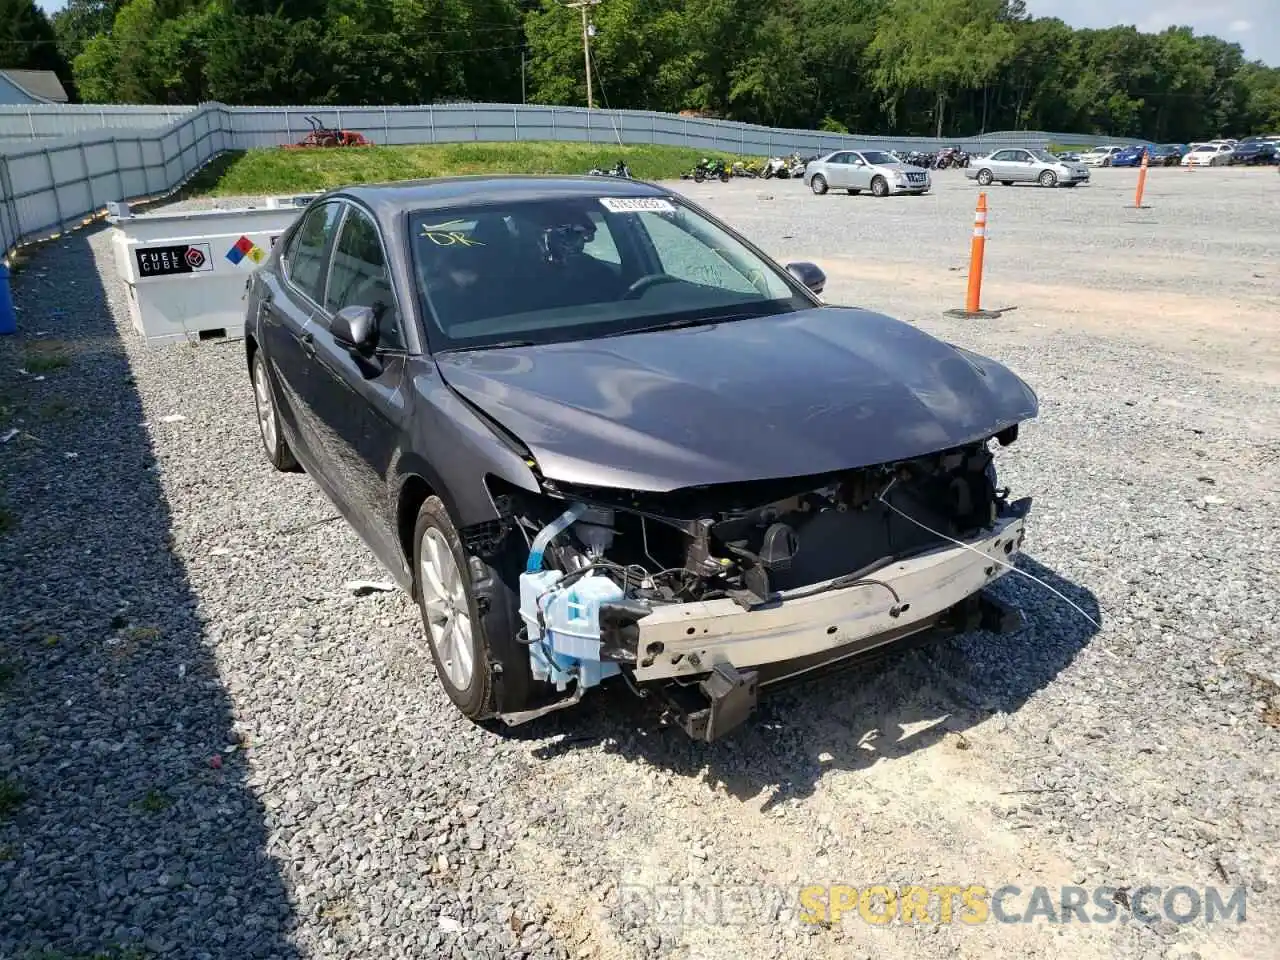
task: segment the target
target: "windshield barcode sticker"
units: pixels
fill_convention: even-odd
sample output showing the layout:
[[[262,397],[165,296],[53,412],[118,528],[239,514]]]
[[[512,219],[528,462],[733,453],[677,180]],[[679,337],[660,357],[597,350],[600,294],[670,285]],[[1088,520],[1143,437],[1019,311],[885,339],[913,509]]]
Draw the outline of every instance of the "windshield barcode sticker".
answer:
[[[646,197],[648,198],[600,198],[600,202],[605,209],[613,213],[629,213],[646,212],[669,213],[675,212],[675,206],[669,201],[662,198]]]

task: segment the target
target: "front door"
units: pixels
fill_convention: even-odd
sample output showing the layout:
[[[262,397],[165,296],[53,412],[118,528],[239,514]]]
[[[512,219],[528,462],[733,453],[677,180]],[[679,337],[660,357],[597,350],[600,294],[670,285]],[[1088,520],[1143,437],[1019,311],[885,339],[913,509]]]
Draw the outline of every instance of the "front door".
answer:
[[[1034,158],[1025,150],[1013,150],[1013,160],[1009,163],[1011,178],[1020,182],[1034,181],[1038,175],[1035,167]]]
[[[277,408],[292,449],[306,465],[313,463],[318,455],[314,425],[308,411],[309,381],[313,367],[314,350],[310,328],[322,297],[330,247],[335,237],[342,209],[339,203],[324,203],[308,211],[299,227],[288,239],[281,258],[283,280],[268,278],[268,290],[262,300],[260,332],[263,340],[262,345],[278,391]]]
[[[864,190],[870,190],[871,174],[870,168],[860,153],[846,154],[850,159],[848,186],[853,189]]]
[[[387,479],[400,449],[409,414],[409,386],[406,381],[407,357],[400,310],[391,282],[383,240],[373,218],[357,205],[349,204],[336,242],[322,307],[317,311],[313,327],[315,349],[312,403],[330,469],[335,498],[342,500],[349,519],[384,564],[393,570],[403,562],[396,523],[396,504],[391,501]],[[363,357],[337,342],[329,329],[333,318],[343,307],[372,307],[378,322],[378,344],[373,357]]]

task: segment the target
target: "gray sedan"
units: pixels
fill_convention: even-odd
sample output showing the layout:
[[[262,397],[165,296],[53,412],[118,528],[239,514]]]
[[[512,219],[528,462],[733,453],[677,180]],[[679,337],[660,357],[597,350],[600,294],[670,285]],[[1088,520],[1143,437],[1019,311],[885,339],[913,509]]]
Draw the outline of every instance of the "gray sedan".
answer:
[[[1045,150],[1033,149],[1005,149],[997,151],[986,157],[974,159],[964,174],[970,179],[976,179],[979,184],[986,186],[997,180],[1007,187],[1018,182],[1036,183],[1045,187],[1064,186],[1073,187],[1080,183],[1088,182],[1090,176],[1088,168],[1082,163],[1063,159]]]
[[[831,188],[842,188],[855,195],[866,189],[878,198],[897,193],[923,194],[932,187],[929,171],[902,163],[890,153],[877,150],[860,151],[838,151],[812,161],[806,167],[803,179],[815,194],[823,195]]]

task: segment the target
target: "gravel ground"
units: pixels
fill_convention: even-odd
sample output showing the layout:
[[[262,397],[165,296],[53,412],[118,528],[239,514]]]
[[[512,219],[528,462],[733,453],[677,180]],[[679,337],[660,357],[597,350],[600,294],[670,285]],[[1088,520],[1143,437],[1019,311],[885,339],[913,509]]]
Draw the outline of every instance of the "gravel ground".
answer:
[[[1131,209],[1132,172],[1106,170],[1078,191],[992,188],[985,305],[1018,307],[993,321],[949,320],[941,311],[960,305],[975,188],[949,171],[926,198],[812,197],[797,183],[680,185],[781,259],[816,259],[829,273],[828,299],[885,310],[1008,363],[1039,390],[1043,414],[1000,459],[1003,481],[1037,500],[1022,566],[1080,604],[1102,629],[1028,580],[1000,584],[1028,614],[1029,628],[1014,637],[968,636],[774,694],[738,734],[708,748],[663,728],[626,696],[600,696],[504,741],[458,720],[432,676],[411,602],[397,593],[351,597],[346,581],[382,577],[369,554],[306,477],[273,474],[260,456],[240,344],[143,348],[131,332],[103,230],[62,238],[37,251],[15,281],[22,336],[0,344],[0,431],[23,431],[0,448],[0,955],[218,957],[1039,957],[1279,957],[1280,741],[1277,592],[1280,343],[1274,171],[1151,171],[1146,211]],[[1114,924],[962,923],[799,923],[793,891],[798,884],[875,884],[1075,886],[1246,888],[1247,922],[1136,923],[1122,906]]]

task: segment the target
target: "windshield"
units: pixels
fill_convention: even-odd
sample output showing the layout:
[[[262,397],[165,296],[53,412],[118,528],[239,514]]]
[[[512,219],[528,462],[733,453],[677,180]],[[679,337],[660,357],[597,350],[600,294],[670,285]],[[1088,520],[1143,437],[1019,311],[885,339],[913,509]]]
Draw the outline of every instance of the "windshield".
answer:
[[[1202,146],[1195,148],[1194,152],[1216,152],[1219,148],[1216,146]]]
[[[898,162],[896,158],[884,151],[865,151],[860,154],[868,164],[875,165],[893,164]]]
[[[424,302],[428,339],[433,351],[518,342],[545,343],[621,334],[662,324],[780,314],[813,306],[796,283],[743,245],[741,241],[673,198],[618,198],[577,196],[524,201],[410,214],[409,224],[416,283]]]
[[[1034,158],[1040,161],[1050,163],[1056,163],[1060,162],[1060,158],[1045,150],[1036,150],[1029,151]]]

